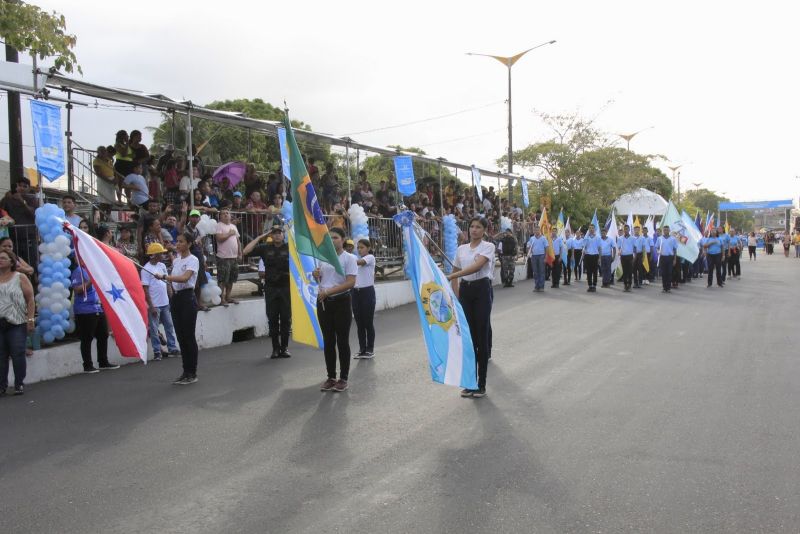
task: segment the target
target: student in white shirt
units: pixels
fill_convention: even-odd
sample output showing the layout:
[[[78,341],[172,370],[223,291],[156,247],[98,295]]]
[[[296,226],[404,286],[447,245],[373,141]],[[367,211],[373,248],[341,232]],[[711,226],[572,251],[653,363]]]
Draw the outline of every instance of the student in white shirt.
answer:
[[[148,308],[149,332],[153,353],[153,359],[157,361],[162,360],[161,344],[159,336],[159,325],[163,324],[167,340],[168,356],[179,355],[169,303],[168,287],[165,281],[156,278],[156,275],[167,276],[167,268],[160,260],[167,251],[160,243],[149,243],[145,253],[150,259],[141,271],[140,275],[142,284],[145,289],[145,295]]]
[[[156,275],[157,279],[171,282],[174,292],[171,304],[171,310],[176,333],[182,356],[183,366],[183,374],[172,383],[178,385],[187,385],[197,382],[197,374],[198,348],[195,335],[197,312],[198,308],[194,290],[197,280],[199,269],[199,260],[190,251],[190,247],[193,240],[192,234],[186,232],[178,235],[176,242],[177,257],[173,260],[171,275]]]
[[[318,318],[323,337],[326,367],[328,378],[321,386],[321,391],[343,392],[347,389],[351,354],[349,335],[352,317],[351,312],[351,290],[354,286],[358,269],[355,256],[344,251],[345,232],[341,228],[333,227],[329,233],[345,275],[338,274],[334,266],[320,261],[320,266],[313,271],[313,276],[319,283],[317,310]],[[336,379],[337,348],[339,364],[339,380]]]
[[[359,351],[354,358],[374,359],[374,351],[375,331],[373,322],[376,303],[375,289],[374,285],[376,260],[371,251],[371,244],[369,239],[360,239],[357,244],[358,256],[357,263],[358,267],[352,300],[352,311],[356,323],[359,346]]]
[[[490,347],[490,319],[492,303],[492,283],[494,267],[495,245],[483,239],[489,223],[482,217],[472,217],[469,226],[470,243],[458,246],[454,268],[454,272],[448,275],[448,280],[461,279],[460,285],[454,288],[457,294],[467,320],[475,349],[478,379],[478,390],[465,389],[461,391],[461,397],[483,398],[486,393],[486,379]]]

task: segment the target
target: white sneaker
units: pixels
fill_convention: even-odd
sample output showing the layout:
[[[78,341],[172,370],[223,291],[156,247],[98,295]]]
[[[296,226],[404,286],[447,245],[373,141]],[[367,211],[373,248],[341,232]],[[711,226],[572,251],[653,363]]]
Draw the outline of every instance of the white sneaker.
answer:
[[[650,281],[648,280],[644,280],[644,284],[646,285],[650,285]]]

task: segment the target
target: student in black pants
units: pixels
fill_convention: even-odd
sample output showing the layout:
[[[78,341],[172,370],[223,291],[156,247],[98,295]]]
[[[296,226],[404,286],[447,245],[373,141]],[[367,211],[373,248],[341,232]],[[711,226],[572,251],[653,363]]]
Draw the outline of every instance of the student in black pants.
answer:
[[[178,235],[176,243],[177,257],[173,262],[171,274],[162,276],[161,279],[172,283],[174,293],[171,302],[171,313],[178,342],[180,347],[183,365],[183,374],[172,383],[176,385],[187,385],[197,382],[198,348],[195,335],[196,321],[198,308],[195,295],[195,287],[200,266],[199,261],[190,251],[191,244],[193,240],[192,234],[184,233]]]
[[[98,373],[98,370],[118,369],[119,365],[112,364],[108,361],[107,354],[109,332],[105,314],[96,291],[91,282],[87,271],[82,266],[78,266],[71,275],[71,285],[74,292],[73,308],[76,327],[80,340],[80,350],[83,362],[84,373]],[[91,355],[92,341],[96,339],[98,368],[94,367]]]
[[[494,268],[495,245],[483,239],[489,223],[482,217],[475,217],[470,221],[469,230],[470,242],[458,247],[454,264],[454,271],[446,277],[451,281],[461,278],[460,284],[455,289],[469,326],[476,356],[478,390],[464,389],[460,392],[462,397],[480,398],[486,396],[486,384],[488,361],[490,354],[490,320],[492,304],[492,280]]]
[[[337,273],[335,267],[325,262],[320,262],[320,266],[313,271],[313,276],[319,283],[317,312],[323,339],[327,378],[320,387],[321,391],[344,392],[348,387],[348,383],[351,352],[349,341],[349,335],[352,317],[351,290],[355,284],[358,268],[355,257],[344,250],[345,233],[342,229],[335,227],[330,229],[330,236],[337,254],[344,275]],[[339,363],[339,380],[336,376],[337,348]]]
[[[355,359],[370,359],[374,358],[375,329],[373,324],[376,301],[374,282],[375,272],[375,257],[371,253],[371,244],[369,239],[359,239],[357,249],[359,257],[357,260],[358,270],[353,290],[352,307],[353,314],[356,324],[360,351],[356,354]]]

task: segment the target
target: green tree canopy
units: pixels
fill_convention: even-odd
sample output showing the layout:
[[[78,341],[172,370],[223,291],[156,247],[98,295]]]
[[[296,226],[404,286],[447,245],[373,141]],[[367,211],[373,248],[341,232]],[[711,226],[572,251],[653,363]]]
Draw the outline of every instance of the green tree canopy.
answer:
[[[662,156],[655,155],[643,155],[618,147],[604,134],[593,127],[591,122],[574,115],[541,115],[546,124],[553,130],[554,136],[550,139],[532,144],[514,153],[515,163],[529,172],[543,174],[543,179],[538,188],[534,187],[530,192],[532,209],[548,203],[550,212],[553,216],[561,209],[578,224],[588,222],[596,208],[602,221],[607,216],[613,202],[621,195],[642,187],[668,198],[672,195],[671,181],[662,171],[652,166],[652,161]],[[507,157],[500,157],[498,164],[507,164]]]
[[[392,156],[376,155],[365,158],[360,169],[365,171],[367,175],[367,179],[371,184],[376,185],[382,180],[388,180],[390,175],[394,175],[394,161]],[[432,164],[414,160],[413,163],[414,177],[418,183],[424,180],[434,178],[438,184],[439,172],[439,165]],[[414,154],[423,156],[427,153],[418,147],[403,147],[399,145],[389,145],[389,147],[409,154]],[[443,165],[441,169],[442,182],[447,182],[451,179],[455,178],[448,168]]]
[[[77,69],[78,73],[82,71],[72,50],[76,43],[76,36],[66,32],[66,21],[64,16],[54,11],[49,14],[38,7],[18,0],[1,0],[0,5],[0,38],[8,45],[21,52],[27,52],[43,60],[47,58],[54,58],[54,68],[70,73]]]
[[[274,171],[280,166],[280,155],[277,138],[263,133],[217,123],[209,120],[192,118],[193,130],[192,139],[204,161],[213,166],[232,161],[246,161],[254,164],[259,171]],[[259,99],[237,99],[211,102],[206,108],[242,113],[249,118],[276,121],[282,121],[284,114],[283,110]],[[154,138],[154,148],[173,143],[173,115],[164,112],[159,126],[150,128]],[[326,145],[302,142],[298,143],[303,153],[320,161],[328,161],[330,157],[330,148]],[[186,116],[175,114],[174,119],[174,144],[178,150],[186,147]],[[300,129],[311,130],[310,125],[298,120],[292,120],[292,127]]]
[[[704,221],[707,213],[712,213],[716,216],[720,202],[727,202],[729,199],[705,188],[698,188],[684,193],[680,207],[693,216],[699,211]],[[754,211],[746,210],[744,211],[724,212],[720,214],[723,226],[727,216],[728,223],[736,229],[742,229],[749,231],[753,226]]]

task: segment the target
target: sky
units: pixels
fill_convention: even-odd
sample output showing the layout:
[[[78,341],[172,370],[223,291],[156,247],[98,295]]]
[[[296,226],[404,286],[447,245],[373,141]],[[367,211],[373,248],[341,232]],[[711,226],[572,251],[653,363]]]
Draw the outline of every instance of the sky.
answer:
[[[432,156],[493,169],[507,149],[507,70],[492,58],[469,56],[467,52],[509,56],[548,40],[558,41],[528,53],[512,69],[514,149],[552,137],[537,113],[579,113],[611,136],[643,130],[630,142],[632,151],[663,155],[670,160],[654,163],[672,177],[667,165],[681,165],[681,190],[704,186],[734,200],[799,199],[800,171],[797,54],[800,44],[791,2],[743,3],[607,1],[539,2],[404,2],[399,4],[367,2],[251,2],[228,0],[224,9],[210,3],[139,0],[129,16],[119,16],[106,2],[37,0],[40,7],[61,12],[78,40],[75,50],[86,81],[116,87],[155,92],[203,104],[222,99],[259,98],[279,106],[285,99],[294,117],[310,124],[315,131],[349,136],[364,144],[418,146]],[[157,113],[76,108],[72,128],[75,140],[86,148],[113,143],[115,131],[157,125]],[[0,158],[7,159],[8,137],[4,94],[0,98]],[[360,132],[451,114],[445,118],[368,133]],[[32,149],[26,148],[26,165],[32,165]],[[29,131],[27,103],[22,110]]]

